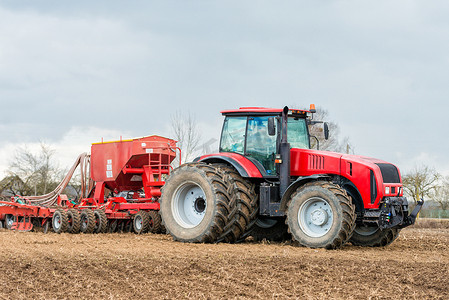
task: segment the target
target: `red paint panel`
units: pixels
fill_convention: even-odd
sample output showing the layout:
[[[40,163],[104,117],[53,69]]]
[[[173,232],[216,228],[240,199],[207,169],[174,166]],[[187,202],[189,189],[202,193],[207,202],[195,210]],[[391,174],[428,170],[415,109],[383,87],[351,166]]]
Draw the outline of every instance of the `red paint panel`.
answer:
[[[234,160],[245,170],[249,177],[254,178],[260,178],[264,177],[262,175],[255,165],[249,160],[245,157],[239,154],[235,153],[221,152],[223,153],[210,154],[200,157],[199,161],[201,161],[209,157],[215,156],[220,157],[226,157],[230,158]]]

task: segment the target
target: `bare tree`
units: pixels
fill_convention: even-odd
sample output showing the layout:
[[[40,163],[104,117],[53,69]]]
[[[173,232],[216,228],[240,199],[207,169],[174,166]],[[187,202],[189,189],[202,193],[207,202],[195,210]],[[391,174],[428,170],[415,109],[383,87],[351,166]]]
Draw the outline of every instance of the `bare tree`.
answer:
[[[416,204],[421,198],[427,197],[431,197],[434,192],[435,188],[438,186],[438,182],[440,178],[440,174],[434,169],[427,166],[422,166],[418,167],[414,166],[416,167],[410,172],[404,175],[402,179],[404,188],[407,193],[412,197]]]
[[[61,176],[61,171],[53,161],[54,151],[51,147],[41,142],[39,153],[36,154],[32,152],[26,147],[21,147],[17,149],[13,160],[10,164],[8,174],[14,177],[16,176],[22,180],[23,186],[16,192],[21,195],[34,195],[45,194],[56,187]]]
[[[433,191],[432,196],[433,200],[439,204],[441,209],[444,210],[448,210],[449,208],[449,176],[442,178],[440,183],[438,186],[437,185]]]
[[[194,158],[195,151],[198,147],[201,139],[201,134],[199,131],[195,117],[188,113],[182,113],[178,111],[173,115],[171,117],[171,127],[172,133],[174,137],[178,142],[178,146],[182,152],[182,162],[188,162]]]
[[[328,120],[329,115],[328,110],[324,109],[320,107],[317,107],[317,112],[313,115],[313,120],[327,122],[329,127],[329,138],[327,141],[324,137],[323,130],[323,124],[321,123],[310,125],[309,129],[311,136],[315,136],[319,142],[319,146],[320,150],[333,151],[343,153],[354,153],[354,149],[350,142],[348,137],[340,138],[340,129],[338,124],[332,120]],[[316,149],[317,145],[316,141],[313,137],[311,140],[311,147]]]

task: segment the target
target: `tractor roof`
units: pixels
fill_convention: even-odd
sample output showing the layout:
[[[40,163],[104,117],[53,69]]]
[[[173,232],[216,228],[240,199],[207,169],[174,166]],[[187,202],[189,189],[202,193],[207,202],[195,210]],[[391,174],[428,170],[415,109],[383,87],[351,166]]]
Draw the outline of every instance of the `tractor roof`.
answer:
[[[224,115],[239,115],[243,116],[248,115],[281,115],[283,110],[283,109],[279,108],[275,108],[255,107],[242,107],[238,109],[220,111]],[[307,110],[293,109],[289,109],[289,112],[294,114],[298,114],[305,115],[311,112]]]

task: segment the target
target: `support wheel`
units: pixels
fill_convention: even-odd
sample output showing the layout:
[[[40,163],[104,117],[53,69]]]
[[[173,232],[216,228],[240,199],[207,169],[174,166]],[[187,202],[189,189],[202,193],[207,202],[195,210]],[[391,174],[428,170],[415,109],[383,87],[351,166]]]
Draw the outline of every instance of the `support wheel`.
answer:
[[[51,227],[50,220],[47,219],[44,224],[43,227],[43,233],[46,234],[50,231]]]
[[[160,233],[162,229],[162,221],[161,217],[157,211],[154,211],[152,210],[148,212],[149,218],[149,223],[148,232],[155,233]]]
[[[105,233],[107,232],[108,222],[107,216],[104,210],[98,209],[97,209],[93,211],[95,218],[95,227],[93,232],[96,233]]]
[[[350,241],[354,246],[371,247],[383,247],[389,245],[398,238],[400,230],[395,228],[389,229],[380,230],[377,226],[373,226],[357,225],[354,230],[352,237],[351,236]]]
[[[76,234],[80,232],[80,224],[81,226],[80,219],[80,214],[78,210],[74,209],[70,209],[67,211],[68,225],[67,232],[74,234]]]
[[[279,242],[291,239],[291,235],[288,232],[288,227],[285,223],[285,218],[272,218],[264,217],[260,216],[256,221],[254,226],[250,234],[255,241],[263,241],[261,240],[274,241]]]
[[[12,227],[15,221],[15,216],[10,214],[7,214],[5,217],[5,227],[6,229],[11,230]]]
[[[176,169],[171,175],[162,189],[161,213],[163,222],[167,232],[171,234],[175,240],[186,242],[206,242],[210,243],[222,241],[235,243],[246,230],[246,225],[250,223],[252,218],[257,212],[252,212],[252,207],[248,208],[243,202],[254,200],[241,201],[237,192],[252,192],[247,190],[244,181],[240,182],[243,186],[239,186],[234,177],[226,173],[220,166],[210,165],[202,163],[187,163]]]
[[[80,214],[80,219],[81,223],[80,230],[83,233],[93,233],[95,229],[96,224],[95,220],[95,216],[93,210],[87,209],[83,209]]]
[[[140,211],[135,214],[133,221],[133,228],[135,233],[138,234],[142,234],[148,232],[150,221],[149,213],[145,211]]]
[[[54,232],[59,234],[65,232],[67,232],[68,226],[68,221],[67,212],[61,209],[57,209],[53,214],[52,221],[52,227],[54,231]]]
[[[314,248],[336,249],[342,247],[350,238],[354,229],[356,216],[355,211],[355,207],[345,190],[332,183],[324,181],[318,181],[306,184],[298,189],[292,196],[287,207],[287,218],[286,222],[293,239],[303,246]]]

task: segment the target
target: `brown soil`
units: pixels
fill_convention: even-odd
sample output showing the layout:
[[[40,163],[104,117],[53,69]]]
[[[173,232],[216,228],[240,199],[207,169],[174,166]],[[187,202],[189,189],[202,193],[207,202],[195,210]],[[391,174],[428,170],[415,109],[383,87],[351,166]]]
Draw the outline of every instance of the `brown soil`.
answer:
[[[350,245],[334,251],[294,247],[288,244],[247,243],[235,244],[184,244],[172,241],[171,237],[164,235],[106,234],[86,235],[23,233],[0,230],[0,299],[15,299],[26,298],[55,299],[98,298],[102,299],[167,298],[236,298],[369,299],[421,299],[426,298],[449,299],[449,229],[418,229],[413,228],[403,230],[398,240],[386,248],[363,248]]]

